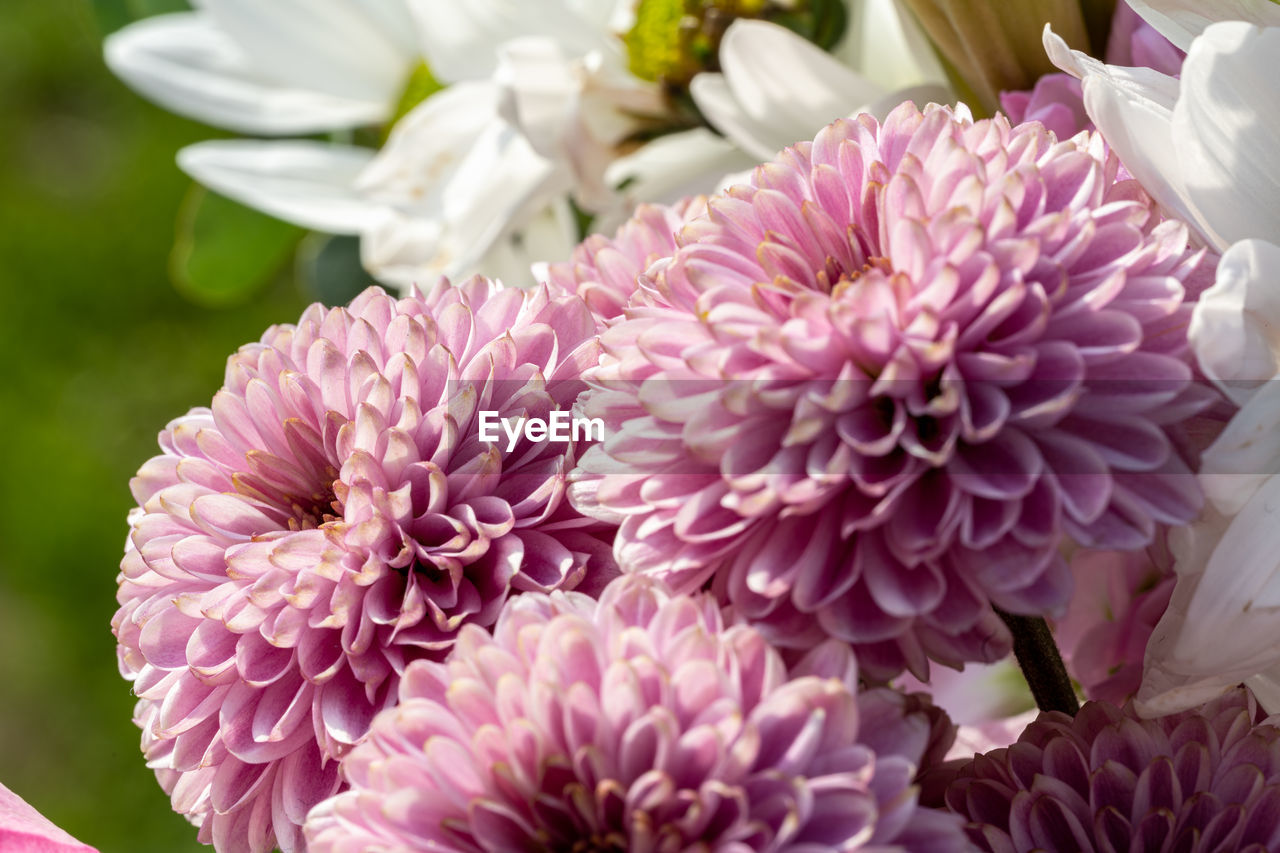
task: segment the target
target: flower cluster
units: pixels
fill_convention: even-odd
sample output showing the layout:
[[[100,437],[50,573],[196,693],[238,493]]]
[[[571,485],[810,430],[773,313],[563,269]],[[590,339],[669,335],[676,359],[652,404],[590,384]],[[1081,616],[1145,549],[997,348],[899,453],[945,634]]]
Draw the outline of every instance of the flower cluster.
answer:
[[[1275,57],[1280,55],[1280,6],[1266,2],[1133,0],[1100,17],[1097,5],[1034,0],[1011,4],[877,0],[662,0],[451,5],[433,0],[315,0],[308,27],[290,28],[281,8],[240,13],[230,0],[203,0],[197,11],[134,25],[108,42],[110,63],[156,100],[248,133],[305,133],[363,125],[381,149],[321,141],[204,143],[183,153],[183,166],[225,193],[308,226],[363,235],[365,265],[408,296],[370,288],[345,308],[315,307],[232,356],[213,403],[171,422],[136,477],[114,627],[147,761],[174,805],[218,851],[588,851],[1263,850],[1280,848],[1280,716],[1279,547],[1280,379],[1280,236]],[[601,427],[566,441],[522,426],[564,415]],[[443,270],[480,273],[496,264],[516,288],[480,277],[418,289]],[[953,101],[926,32],[958,87],[991,118]]]

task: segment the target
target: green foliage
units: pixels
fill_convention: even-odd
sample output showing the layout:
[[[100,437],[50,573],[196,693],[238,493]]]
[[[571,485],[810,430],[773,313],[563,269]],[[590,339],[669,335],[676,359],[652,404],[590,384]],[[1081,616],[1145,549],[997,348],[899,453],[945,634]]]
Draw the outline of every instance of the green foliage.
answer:
[[[84,0],[5,0],[0,45],[0,109],[5,129],[0,138],[0,360],[5,366],[0,395],[0,466],[7,484],[0,497],[0,678],[0,780],[69,832],[104,853],[210,853],[187,822],[174,813],[139,751],[139,730],[130,722],[135,700],[117,670],[110,626],[131,498],[127,484],[142,462],[158,452],[155,436],[167,421],[209,401],[222,381],[227,356],[273,323],[297,320],[303,304],[283,275],[234,312],[203,310],[177,295],[164,267],[173,237],[174,213],[189,183],[172,159],[179,148],[209,135],[207,129],[148,104],[105,71],[93,7]]]
[[[358,237],[342,235],[336,236],[313,233],[303,239],[296,256],[296,277],[307,298],[328,305],[344,305],[368,287],[377,283],[362,266],[360,256],[360,241]]]
[[[428,97],[444,88],[445,84],[437,79],[426,62],[422,61],[410,73],[392,116],[386,127],[387,132],[409,112]]]
[[[208,307],[225,307],[242,304],[260,291],[282,267],[303,234],[303,230],[194,184],[188,191],[179,213],[175,241],[170,258],[170,276],[179,292],[196,304]]]
[[[136,20],[158,14],[190,10],[191,6],[188,0],[90,0],[97,24],[102,33],[110,33]]]
[[[844,0],[809,0],[809,2],[797,4],[795,10],[786,10],[770,17],[773,22],[789,29],[825,50],[830,50],[839,42],[847,26],[847,12],[845,8]]]

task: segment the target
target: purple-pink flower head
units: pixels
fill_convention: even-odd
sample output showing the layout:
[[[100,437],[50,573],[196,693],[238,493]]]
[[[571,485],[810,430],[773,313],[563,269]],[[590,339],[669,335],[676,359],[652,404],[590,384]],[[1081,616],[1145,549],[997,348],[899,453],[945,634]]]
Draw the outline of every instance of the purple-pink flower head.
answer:
[[[445,657],[462,625],[491,626],[510,592],[601,584],[613,565],[606,545],[563,498],[575,445],[521,440],[512,448],[479,440],[479,413],[539,417],[573,404],[582,371],[596,360],[595,323],[582,301],[473,281],[398,300],[373,287],[343,310],[311,306],[296,326],[277,326],[233,356],[212,405],[173,421],[159,437],[163,453],[147,462],[130,485],[140,506],[132,512],[114,623],[122,672],[133,681],[144,751],[177,809],[200,827],[200,839],[224,850],[298,850],[307,809],[338,789],[337,758],[363,735],[376,712],[395,702],[399,678],[410,660]]]
[[[999,853],[1030,850],[1155,853],[1162,851],[1263,853],[1280,848],[1280,727],[1257,719],[1256,704],[1242,687],[1197,710],[1151,720],[1135,720],[1128,705],[1123,711],[1105,702],[1087,702],[1074,719],[1058,712],[1043,713],[1012,746],[979,756],[959,767],[945,792],[946,805],[969,821],[968,834],[983,850]]]
[[[548,265],[547,282],[553,293],[576,294],[583,298],[599,320],[606,323],[619,318],[637,286],[637,279],[653,261],[670,256],[676,247],[675,235],[689,219],[706,211],[705,196],[693,196],[674,205],[641,204],[630,219],[623,223],[612,238],[599,234],[590,235],[574,250],[569,260]]]
[[[520,596],[510,600],[492,634],[466,626],[447,662],[414,662],[400,684],[400,704],[376,717],[367,739],[343,758],[342,771],[351,788],[313,809],[305,828],[311,853],[428,850],[485,853],[584,851],[739,851],[964,850],[966,845],[956,816],[917,806],[914,782],[923,755],[937,753],[934,734],[937,712],[885,688],[858,694],[855,665],[846,647],[833,643],[816,648],[791,668],[751,627],[726,623],[716,602],[706,595],[675,596],[653,579],[630,577],[611,583],[598,602],[576,593]]]
[[[1135,182],[1119,182],[1097,136],[1059,142],[1038,123],[1011,127],[1002,116],[980,122],[933,105],[923,113],[907,102],[879,125],[870,115],[836,122],[709,203],[709,212],[683,227],[673,257],[650,267],[623,320],[601,334],[606,353],[580,410],[606,423],[606,440],[583,454],[570,496],[584,512],[621,523],[614,550],[624,571],[656,573],[684,592],[708,583],[777,643],[802,648],[829,636],[855,644],[864,674],[883,680],[907,667],[923,679],[927,656],[949,665],[998,659],[1009,651],[1009,636],[990,605],[1021,614],[1056,613],[1070,598],[1070,576],[1059,550],[1065,535],[1093,547],[1138,548],[1151,541],[1157,522],[1179,523],[1197,515],[1200,489],[1168,437],[1168,427],[1202,407],[1207,391],[1193,382],[1185,339],[1187,293],[1203,287],[1212,267],[1188,248],[1184,224],[1159,219]]]

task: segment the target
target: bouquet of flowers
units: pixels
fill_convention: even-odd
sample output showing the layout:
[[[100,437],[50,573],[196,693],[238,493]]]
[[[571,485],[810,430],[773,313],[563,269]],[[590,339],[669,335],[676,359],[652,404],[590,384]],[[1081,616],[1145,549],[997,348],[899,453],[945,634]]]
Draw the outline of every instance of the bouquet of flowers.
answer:
[[[1280,343],[1280,6],[1268,0],[483,0],[464,4],[419,0],[201,0],[194,10],[138,20],[106,40],[108,65],[139,92],[173,111],[252,137],[201,142],[179,151],[178,164],[208,190],[304,229],[349,238],[374,285],[310,309],[234,353],[211,403],[172,420],[135,478],[114,628],[121,672],[132,684],[146,765],[202,841],[225,853],[617,851],[1280,851],[1280,548]],[[0,824],[19,850],[81,849],[11,797]]]

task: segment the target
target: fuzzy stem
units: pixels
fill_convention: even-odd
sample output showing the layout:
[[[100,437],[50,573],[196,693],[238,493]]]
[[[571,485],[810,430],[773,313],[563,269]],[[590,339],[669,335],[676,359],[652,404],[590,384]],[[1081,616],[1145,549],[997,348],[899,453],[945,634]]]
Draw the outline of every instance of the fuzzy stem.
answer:
[[[1013,652],[1040,711],[1059,711],[1074,716],[1080,707],[1058,649],[1045,620],[1041,618],[1011,614],[996,608],[997,613],[1009,628],[1013,637]]]

